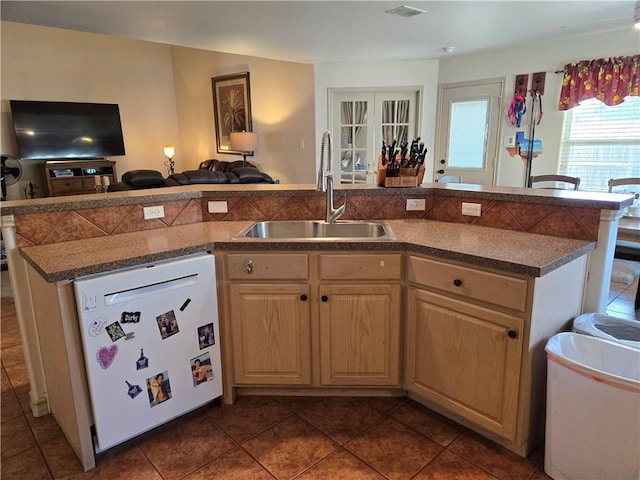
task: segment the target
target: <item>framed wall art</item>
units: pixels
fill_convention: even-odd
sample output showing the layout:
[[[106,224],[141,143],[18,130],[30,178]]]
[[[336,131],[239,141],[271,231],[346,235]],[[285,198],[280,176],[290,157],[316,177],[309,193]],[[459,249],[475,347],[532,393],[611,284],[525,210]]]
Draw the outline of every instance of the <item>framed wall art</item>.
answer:
[[[217,153],[228,153],[241,154],[247,152],[239,152],[231,149],[231,132],[252,131],[249,72],[211,78],[212,84],[217,149]]]

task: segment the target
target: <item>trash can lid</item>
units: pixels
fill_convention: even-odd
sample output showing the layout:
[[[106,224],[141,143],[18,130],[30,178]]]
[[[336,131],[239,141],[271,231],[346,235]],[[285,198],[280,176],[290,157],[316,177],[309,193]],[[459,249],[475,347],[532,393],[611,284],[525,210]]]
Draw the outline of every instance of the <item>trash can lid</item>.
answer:
[[[640,393],[640,350],[601,338],[570,332],[564,332],[555,335],[549,339],[545,348],[548,360],[558,363],[578,373],[592,377],[596,381],[605,382],[613,385]]]
[[[573,331],[606,339],[621,343],[634,348],[640,349],[640,321],[633,320],[596,313],[581,314],[573,321]]]

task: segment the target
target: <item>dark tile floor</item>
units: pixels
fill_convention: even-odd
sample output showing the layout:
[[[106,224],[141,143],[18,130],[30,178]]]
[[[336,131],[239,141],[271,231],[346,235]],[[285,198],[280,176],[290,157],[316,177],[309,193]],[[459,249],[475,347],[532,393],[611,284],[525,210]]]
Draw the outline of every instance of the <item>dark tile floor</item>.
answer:
[[[28,374],[24,364],[12,298],[2,298],[1,334],[1,480],[78,479],[138,480],[167,479],[199,480],[206,479],[332,479],[496,480],[535,480],[550,479],[544,474],[542,449],[523,459],[459,425],[406,398],[242,397],[232,406],[222,407],[216,402],[114,448],[99,456],[97,468],[85,473],[52,416],[33,418],[29,408]],[[636,318],[633,303],[637,282],[628,287],[612,284],[609,308],[610,315]]]

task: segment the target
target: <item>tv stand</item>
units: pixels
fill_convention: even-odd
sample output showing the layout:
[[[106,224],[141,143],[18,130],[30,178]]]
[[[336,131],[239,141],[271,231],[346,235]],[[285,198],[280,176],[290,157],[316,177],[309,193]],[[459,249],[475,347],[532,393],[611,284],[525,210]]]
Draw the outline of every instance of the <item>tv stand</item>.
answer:
[[[51,196],[73,195],[95,193],[95,176],[104,176],[108,177],[110,183],[115,183],[117,180],[115,161],[100,159],[95,160],[69,160],[47,161],[43,163],[46,195]]]

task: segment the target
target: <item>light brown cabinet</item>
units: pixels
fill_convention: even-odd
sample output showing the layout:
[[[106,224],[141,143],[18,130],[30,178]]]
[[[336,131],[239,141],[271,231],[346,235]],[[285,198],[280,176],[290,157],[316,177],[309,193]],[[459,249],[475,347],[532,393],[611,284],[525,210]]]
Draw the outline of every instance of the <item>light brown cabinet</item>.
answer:
[[[567,321],[580,313],[586,266],[586,258],[578,258],[541,277],[530,277],[461,264],[410,253],[407,257],[406,280],[407,284],[404,386],[410,397],[481,433],[522,456],[526,456],[541,441],[544,432],[545,372],[546,361],[544,347],[549,337],[566,327]],[[566,289],[569,283],[577,288]]]
[[[495,433],[513,441],[515,435],[521,360],[523,319],[416,288],[412,287],[408,289],[407,317],[406,372],[405,384],[407,389]]]
[[[229,360],[233,365],[233,379],[229,386],[251,385],[256,386],[400,386],[401,277],[402,255],[398,253],[353,254],[323,253],[248,253],[225,253],[216,257],[225,264],[227,288],[226,319],[231,338]]]
[[[243,283],[230,285],[231,312],[234,377],[237,384],[285,385],[307,385],[311,383],[310,324],[309,284],[249,284]]]

